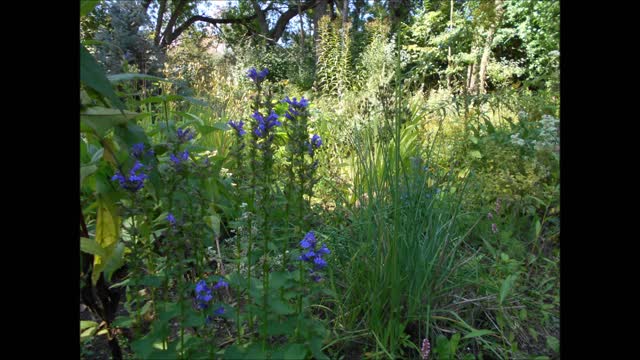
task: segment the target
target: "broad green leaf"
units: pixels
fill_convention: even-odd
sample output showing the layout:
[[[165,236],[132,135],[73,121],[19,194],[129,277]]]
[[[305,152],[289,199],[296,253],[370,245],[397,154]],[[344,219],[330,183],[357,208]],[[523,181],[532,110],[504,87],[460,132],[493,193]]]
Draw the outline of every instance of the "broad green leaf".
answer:
[[[136,116],[137,113],[126,111],[121,112],[121,111],[115,109],[102,107],[90,107],[82,111],[80,115],[81,121],[90,128],[94,130],[99,137],[104,137],[109,129],[116,126],[125,124]]]
[[[226,348],[224,354],[224,359],[234,360],[239,359],[244,359],[245,355],[244,350],[238,345],[234,344]]]
[[[125,248],[124,244],[121,242],[116,244],[115,248],[109,255],[105,260],[105,266],[103,270],[107,281],[110,281],[112,276],[114,272],[124,265],[124,256]]]
[[[80,329],[81,331],[88,328],[92,327],[96,327],[100,324],[96,323],[98,322],[92,321],[81,320],[80,323]]]
[[[82,166],[80,169],[80,184],[82,185],[85,178],[91,175],[97,171],[98,167],[95,165],[90,165],[86,166]]]
[[[556,337],[552,336],[548,336],[546,339],[546,343],[548,348],[552,349],[554,352],[558,353],[560,349],[560,345],[559,341]]]
[[[482,158],[482,153],[481,155],[480,151],[474,150],[469,152],[471,153],[470,154],[473,158],[480,159]]]
[[[518,275],[516,274],[512,274],[506,278],[502,284],[500,291],[499,298],[499,304],[501,304],[501,306],[509,293]]]
[[[281,359],[290,360],[305,359],[307,353],[307,349],[305,345],[301,344],[287,344],[282,350],[282,355]]]
[[[80,338],[82,339],[94,336],[97,331],[98,327],[90,327],[85,330],[81,332]]]
[[[269,299],[269,305],[272,310],[275,314],[281,315],[285,315],[294,313],[295,311],[293,307],[288,304],[277,298],[273,298]]]
[[[107,255],[105,249],[102,248],[95,240],[87,238],[81,237],[80,240],[80,247],[81,251],[97,256],[106,257]]]
[[[311,351],[314,358],[320,360],[329,360],[329,357],[322,352],[322,341],[320,338],[316,337],[312,337],[309,342],[309,347]]]
[[[106,257],[96,256],[94,258],[94,266],[92,276],[92,281],[95,286],[101,273],[105,268],[107,259],[111,254],[118,240],[121,218],[115,213],[115,209],[103,199],[99,199],[96,226],[96,233],[95,242],[103,248],[106,252]]]
[[[114,327],[119,327],[128,328],[132,326],[133,324],[133,318],[129,317],[122,316],[118,316],[112,323],[111,326]]]
[[[100,148],[94,153],[93,154],[90,163],[94,163],[98,161],[102,158],[104,152],[104,148]]]
[[[470,332],[461,339],[466,339],[484,336],[485,335],[491,335],[495,334],[494,332],[489,330],[482,329],[480,330],[474,330]]]
[[[80,80],[86,85],[110,100],[112,105],[121,110],[124,110],[124,105],[120,99],[118,98],[111,85],[107,79],[104,71],[94,58],[82,44],[80,44]]]
[[[90,13],[97,5],[102,0],[81,0],[80,3],[80,14],[81,18],[84,17]]]
[[[253,343],[247,347],[246,352],[244,356],[244,359],[265,359],[267,358],[267,354],[266,352],[262,350],[262,345],[257,343]]]
[[[143,79],[160,81],[171,82],[170,80],[150,75],[145,74],[131,73],[123,73],[117,74],[107,75],[107,79],[112,83],[117,83],[117,82],[133,80]]]

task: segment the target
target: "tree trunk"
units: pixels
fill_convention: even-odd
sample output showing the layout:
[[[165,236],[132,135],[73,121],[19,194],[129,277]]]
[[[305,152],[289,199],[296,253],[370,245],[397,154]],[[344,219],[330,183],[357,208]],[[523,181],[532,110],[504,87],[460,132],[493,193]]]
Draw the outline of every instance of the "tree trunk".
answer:
[[[450,42],[448,47],[447,68],[447,72],[446,76],[447,80],[447,86],[448,90],[451,90],[451,75],[450,70],[452,58],[452,54]],[[453,23],[453,19],[454,1],[452,0],[450,2],[450,14],[449,31],[451,34]]]
[[[317,54],[318,53],[319,39],[319,21],[325,14],[327,6],[327,0],[320,0],[314,11],[313,21],[314,29],[314,46]]]
[[[163,20],[163,16],[166,11],[166,8],[167,0],[161,0],[160,3],[160,7],[158,13],[154,36],[154,43],[157,47],[160,44],[161,32]]]
[[[469,71],[469,82],[468,93],[473,94],[476,92],[477,84],[477,80],[476,82],[477,77],[476,62],[475,62],[473,63],[472,63],[470,68]]]
[[[502,17],[504,13],[503,0],[495,0],[495,19],[492,23],[483,49],[482,58],[480,63],[479,76],[479,85],[477,93],[486,93],[486,72],[489,60],[491,53],[492,43],[496,32],[500,24]]]

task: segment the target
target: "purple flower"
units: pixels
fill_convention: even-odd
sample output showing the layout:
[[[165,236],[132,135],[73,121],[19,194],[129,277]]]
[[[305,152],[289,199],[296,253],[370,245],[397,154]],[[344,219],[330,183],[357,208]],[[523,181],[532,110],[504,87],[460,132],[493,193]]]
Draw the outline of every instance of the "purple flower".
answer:
[[[207,308],[209,303],[213,298],[211,290],[207,285],[204,280],[200,280],[196,285],[195,289],[196,295],[195,299],[197,308],[201,310]]]
[[[311,137],[311,142],[307,144],[309,155],[313,156],[314,155],[314,151],[319,148],[322,144],[322,140],[319,135],[315,134]]]
[[[309,231],[301,241],[300,246],[305,249],[312,247],[316,247],[315,246],[317,240],[316,239],[313,231]]]
[[[308,249],[306,252],[301,254],[297,259],[306,262],[312,263],[314,269],[310,271],[313,280],[317,282],[321,280],[321,276],[317,274],[313,271],[321,269],[327,266],[327,262],[323,259],[323,255],[330,254],[330,251],[324,243],[318,250],[317,248],[318,244],[313,231],[309,231],[305,236],[300,242],[300,246],[304,249]]]
[[[131,152],[132,156],[138,159],[141,159],[142,156],[144,151],[144,147],[145,147],[143,143],[137,143],[132,146],[132,150]]]
[[[176,225],[176,220],[173,214],[169,212],[166,218],[172,227]]]
[[[213,312],[215,313],[213,314],[218,315],[223,315],[225,311],[224,307],[222,306],[221,306]]]
[[[183,131],[181,128],[178,128],[177,133],[178,138],[180,143],[184,143],[194,138],[194,133],[191,132],[191,129],[187,129]]]
[[[489,220],[493,219],[493,214],[490,212],[487,213],[487,217]]]
[[[257,83],[262,81],[269,73],[269,70],[265,68],[264,67],[262,71],[258,72],[255,68],[252,68],[248,70],[247,75],[252,80]]]
[[[170,154],[170,159],[173,163],[174,167],[178,170],[180,169],[183,164],[189,160],[189,154],[187,150],[185,150],[181,155],[180,153],[180,157],[175,156],[174,154]]]
[[[423,341],[421,349],[421,353],[422,357],[423,360],[427,360],[429,356],[431,346],[429,341],[426,337]]]
[[[121,187],[132,192],[136,192],[141,189],[144,185],[144,181],[149,177],[142,172],[138,173],[142,168],[144,166],[138,161],[136,161],[130,172],[128,177],[124,176],[119,170],[111,179],[113,181],[118,181]]]
[[[215,290],[219,289],[220,288],[226,288],[228,287],[228,283],[223,280],[221,280],[212,288]]]
[[[243,128],[244,123],[243,121],[235,122],[232,120],[231,119],[228,123],[231,127],[235,129],[237,133],[240,137],[246,134],[246,132]]]
[[[498,232],[498,229],[496,224],[494,223],[492,223],[491,227],[492,231],[494,234]]]
[[[256,121],[256,125],[254,128],[254,134],[259,137],[264,137],[268,131],[275,126],[282,126],[281,122],[278,121],[278,116],[272,109],[271,112],[266,119],[256,110],[252,116]]]
[[[319,256],[315,257],[313,261],[314,261],[314,265],[318,268],[323,268],[327,266],[327,262]]]
[[[300,109],[304,109],[305,108],[309,105],[309,101],[303,97],[301,97],[300,101],[297,101],[297,98],[295,97],[291,100],[288,96],[282,101],[287,103],[292,107]]]
[[[326,244],[323,244],[321,248],[318,251],[317,249],[317,253],[322,254],[330,254],[330,250],[326,247]]]

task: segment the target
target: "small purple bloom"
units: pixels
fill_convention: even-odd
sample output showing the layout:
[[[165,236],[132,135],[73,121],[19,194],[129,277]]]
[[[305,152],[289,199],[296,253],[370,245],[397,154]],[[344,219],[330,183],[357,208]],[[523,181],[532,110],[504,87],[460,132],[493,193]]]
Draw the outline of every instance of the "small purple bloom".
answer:
[[[132,150],[131,152],[132,156],[138,159],[141,159],[142,156],[144,151],[144,144],[142,143],[137,143],[132,146]]]
[[[176,224],[176,220],[173,214],[169,213],[166,218],[170,224],[170,225],[175,226]]]
[[[487,213],[487,217],[489,220],[493,219],[493,214],[490,212]]]
[[[243,128],[244,123],[243,121],[235,122],[232,120],[231,119],[228,123],[231,127],[235,129],[237,133],[240,137],[246,134],[246,132]]]
[[[327,248],[326,244],[323,244],[321,248],[318,250],[317,251],[318,254],[330,254],[330,250]]]
[[[315,265],[319,268],[323,268],[327,266],[327,262],[319,256],[314,258],[314,265]]]
[[[259,72],[254,68],[252,68],[248,70],[247,75],[252,80],[257,83],[262,81],[269,74],[269,70],[265,68],[261,71]]]
[[[214,314],[217,315],[223,315],[225,311],[224,307],[222,306],[220,307],[214,311]]]
[[[215,290],[219,289],[220,288],[226,288],[228,287],[228,283],[223,280],[221,280],[212,288]]]
[[[195,299],[197,308],[201,310],[207,308],[209,303],[213,298],[211,290],[207,285],[204,280],[200,280],[196,285],[195,289],[196,295]]]
[[[136,161],[130,172],[128,177],[126,177],[119,171],[111,178],[113,182],[117,180],[122,188],[130,191],[135,192],[139,190],[144,186],[144,181],[149,177],[142,172],[138,173],[143,167],[142,163]]]
[[[180,142],[180,143],[184,143],[194,138],[194,134],[191,131],[191,129],[187,129],[183,131],[181,128],[178,128],[177,133],[178,138]]]
[[[492,231],[494,234],[498,232],[498,229],[496,224],[494,223],[492,223],[491,227]]]

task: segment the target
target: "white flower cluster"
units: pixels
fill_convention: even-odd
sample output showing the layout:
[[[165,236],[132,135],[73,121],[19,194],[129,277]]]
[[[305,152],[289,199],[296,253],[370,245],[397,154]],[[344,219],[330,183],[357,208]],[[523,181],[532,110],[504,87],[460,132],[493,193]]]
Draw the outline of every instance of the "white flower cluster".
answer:
[[[540,130],[538,140],[534,140],[533,143],[536,150],[540,150],[546,148],[559,144],[558,129],[559,119],[549,115],[543,115],[539,123],[540,125]]]
[[[511,135],[511,143],[515,145],[522,146],[526,145],[525,144],[525,140],[521,139],[519,133],[517,133]]]

